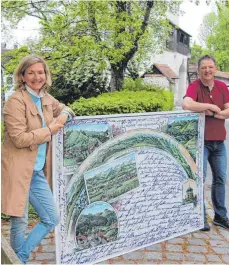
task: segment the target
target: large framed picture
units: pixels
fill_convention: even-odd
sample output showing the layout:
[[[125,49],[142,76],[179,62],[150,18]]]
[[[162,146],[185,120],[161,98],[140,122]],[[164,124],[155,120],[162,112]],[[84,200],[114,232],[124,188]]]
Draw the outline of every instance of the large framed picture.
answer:
[[[54,137],[53,148],[53,189],[60,213],[60,223],[56,229],[56,243],[57,263],[73,264],[96,263],[117,256],[197,230],[203,227],[203,186],[202,175],[205,113],[179,111],[177,112],[164,112],[137,114],[82,117],[76,117],[70,122]]]

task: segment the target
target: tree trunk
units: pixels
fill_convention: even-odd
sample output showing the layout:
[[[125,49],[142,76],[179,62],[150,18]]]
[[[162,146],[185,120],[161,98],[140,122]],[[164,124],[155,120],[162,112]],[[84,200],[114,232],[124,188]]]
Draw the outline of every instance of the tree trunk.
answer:
[[[114,90],[120,91],[122,87],[124,79],[124,73],[126,69],[127,68],[122,65],[116,66],[118,65],[111,65],[111,77],[110,86],[111,92],[116,91]]]

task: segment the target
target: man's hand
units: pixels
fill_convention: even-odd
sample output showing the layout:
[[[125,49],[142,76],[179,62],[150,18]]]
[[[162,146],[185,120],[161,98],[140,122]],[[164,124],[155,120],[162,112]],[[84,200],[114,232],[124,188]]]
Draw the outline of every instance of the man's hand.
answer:
[[[213,104],[209,104],[209,110],[216,113],[219,113],[221,110],[218,106]]]
[[[210,110],[206,110],[205,113],[206,116],[213,116],[213,114],[215,113]]]
[[[56,134],[60,129],[64,127],[65,126],[56,119],[55,119],[49,124],[48,128],[49,127],[51,134]]]
[[[212,112],[219,113],[221,110],[218,106],[213,104],[207,103],[197,102],[193,100],[193,99],[189,97],[185,97],[183,102],[183,106],[182,106],[184,110],[198,111],[196,112],[198,112],[210,110]]]

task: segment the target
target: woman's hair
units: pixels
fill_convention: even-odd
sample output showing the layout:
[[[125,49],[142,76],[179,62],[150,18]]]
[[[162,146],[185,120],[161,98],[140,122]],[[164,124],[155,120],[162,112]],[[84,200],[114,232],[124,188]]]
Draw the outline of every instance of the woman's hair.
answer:
[[[14,72],[14,79],[15,89],[25,89],[25,84],[22,80],[21,74],[22,75],[24,75],[27,68],[28,68],[32,65],[36,64],[37,63],[42,63],[42,65],[43,65],[46,77],[46,82],[44,86],[43,87],[44,90],[49,87],[50,87],[52,83],[50,71],[48,67],[48,66],[44,60],[44,59],[37,55],[29,55],[22,58],[22,59],[17,67]]]

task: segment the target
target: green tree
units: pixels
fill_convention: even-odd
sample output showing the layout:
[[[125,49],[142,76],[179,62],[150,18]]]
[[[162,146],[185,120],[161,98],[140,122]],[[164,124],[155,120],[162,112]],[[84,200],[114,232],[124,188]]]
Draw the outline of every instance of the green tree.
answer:
[[[1,67],[4,72],[9,74],[10,78],[11,79],[11,77],[16,66],[21,59],[25,56],[29,54],[29,48],[26,46],[22,46],[22,47],[6,52],[1,55]],[[10,79],[8,83],[8,79],[5,84],[5,87],[1,87],[2,91],[12,88],[12,84]]]
[[[229,8],[226,4],[223,8],[219,8],[218,11],[217,23],[212,30],[212,34],[208,36],[207,41],[207,46],[211,53],[215,56],[219,70],[224,71],[229,71],[229,45],[228,47],[229,39]]]
[[[206,48],[207,49],[203,49],[199,46],[194,46],[193,53],[212,54],[216,59],[219,70],[224,71],[229,71],[229,49],[228,45],[229,39],[229,1],[221,0],[216,2],[217,9],[216,13],[211,13],[205,16],[203,23],[201,27],[200,39]]]
[[[159,51],[165,43],[170,27],[165,15],[167,10],[174,12],[180,3],[176,1],[81,1],[57,1],[29,0],[12,1],[2,0],[2,18],[15,26],[25,15],[37,17],[41,25],[41,37],[38,45],[33,47],[34,51],[44,56],[48,62],[53,72],[54,83],[62,97],[66,96],[70,90],[70,100],[78,98],[85,89],[89,87],[88,91],[95,91],[94,87],[99,88],[97,94],[106,91],[107,80],[103,79],[110,71],[110,90],[120,90],[123,82],[124,74],[131,60],[135,58],[142,60],[152,52]],[[95,69],[92,77],[85,69]],[[93,80],[95,74],[98,77]],[[102,84],[100,88],[97,84]]]
[[[191,46],[191,58],[189,62],[192,64],[196,64],[201,56],[203,56],[207,54],[208,54],[208,50],[205,48],[204,48],[201,46],[195,43]]]
[[[206,47],[207,43],[207,39],[212,33],[213,28],[216,26],[217,22],[217,15],[213,12],[211,12],[204,17],[203,22],[200,27],[199,39],[202,45]]]

